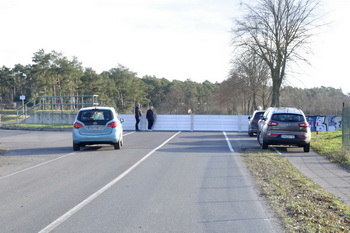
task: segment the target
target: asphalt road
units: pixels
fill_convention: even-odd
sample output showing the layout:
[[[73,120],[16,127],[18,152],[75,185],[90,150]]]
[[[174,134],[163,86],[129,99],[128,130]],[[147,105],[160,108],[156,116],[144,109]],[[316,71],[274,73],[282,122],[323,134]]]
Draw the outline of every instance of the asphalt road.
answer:
[[[124,147],[120,150],[115,150],[110,146],[92,146],[78,152],[73,152],[71,132],[16,131],[0,130],[0,148],[6,149],[6,153],[0,157],[0,232],[4,233],[11,232],[22,233],[41,232],[128,232],[192,232],[261,232],[282,232],[280,227],[258,195],[253,182],[236,151],[242,148],[259,147],[255,138],[249,138],[246,133],[218,132],[124,132]]]

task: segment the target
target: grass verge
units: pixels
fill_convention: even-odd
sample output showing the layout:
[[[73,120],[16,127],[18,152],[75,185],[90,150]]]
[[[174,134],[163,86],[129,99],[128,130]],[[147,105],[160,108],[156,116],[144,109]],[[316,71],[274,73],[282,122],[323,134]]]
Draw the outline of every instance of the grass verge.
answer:
[[[338,199],[332,194],[324,190],[322,187],[305,177],[284,158],[271,151],[254,150],[251,150],[240,153],[248,169],[254,178],[261,191],[261,195],[265,197],[270,206],[281,220],[287,232],[350,232],[350,207]]]
[[[34,129],[32,128],[39,129],[68,129],[72,128],[72,125],[70,124],[24,124],[18,123],[20,124],[6,124],[6,126],[10,127],[19,128]]]
[[[321,155],[325,157],[331,161],[339,164],[344,167],[348,169],[350,169],[350,153],[343,148],[342,143],[342,131],[328,131],[326,132],[319,132],[317,138],[316,133],[313,133],[312,138],[311,145],[314,150]]]
[[[17,115],[13,114],[5,114],[7,115],[1,114],[1,123],[9,123],[13,122],[12,123],[17,121]],[[24,119],[23,116],[22,118]]]

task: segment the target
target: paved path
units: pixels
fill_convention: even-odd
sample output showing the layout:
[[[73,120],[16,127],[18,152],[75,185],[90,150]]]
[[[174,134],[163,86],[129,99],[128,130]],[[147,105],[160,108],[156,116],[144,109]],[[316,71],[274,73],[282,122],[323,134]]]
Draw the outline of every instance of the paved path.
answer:
[[[337,196],[347,204],[350,205],[350,173],[345,169],[333,163],[321,156],[312,151],[309,153],[304,153],[299,155],[291,154],[283,154],[290,162],[306,176],[323,187],[325,189]]]
[[[350,173],[345,169],[329,161],[312,150],[308,153],[303,152],[303,148],[293,147],[280,147],[276,146],[275,149],[280,155],[288,159],[288,161],[304,175],[319,185],[323,188],[342,200],[348,205],[350,205]],[[246,133],[237,133],[233,134],[236,139],[231,141],[236,149],[242,150],[243,149],[249,149],[253,148],[260,149],[261,147],[257,142],[256,137],[248,137]]]

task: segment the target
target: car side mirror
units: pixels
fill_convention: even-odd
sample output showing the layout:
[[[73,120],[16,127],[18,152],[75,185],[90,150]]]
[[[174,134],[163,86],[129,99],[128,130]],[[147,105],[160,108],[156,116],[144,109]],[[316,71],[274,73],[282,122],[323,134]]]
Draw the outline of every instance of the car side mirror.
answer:
[[[252,119],[251,118],[251,116],[248,116],[248,120]]]
[[[122,124],[124,122],[124,118],[121,118],[119,119]]]

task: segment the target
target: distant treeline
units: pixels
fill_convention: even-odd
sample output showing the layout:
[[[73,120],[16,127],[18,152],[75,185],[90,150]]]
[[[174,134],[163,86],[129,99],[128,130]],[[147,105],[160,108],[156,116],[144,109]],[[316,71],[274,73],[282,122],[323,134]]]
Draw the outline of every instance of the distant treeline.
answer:
[[[62,54],[55,51],[47,53],[42,49],[33,54],[32,64],[26,65],[18,64],[11,68],[3,66],[0,70],[0,101],[2,108],[9,108],[13,102],[20,102],[20,96],[25,95],[27,102],[39,96],[55,96],[98,95],[99,104],[105,106],[115,106],[120,113],[132,113],[135,103],[140,103],[144,109],[153,104],[158,114],[186,114],[190,112],[197,114],[249,114],[256,108],[268,108],[271,101],[271,87],[267,82],[255,83],[254,86],[234,71],[223,83],[214,83],[207,81],[199,83],[190,80],[182,81],[175,80],[170,81],[163,77],[161,78],[149,75],[138,77],[136,73],[119,64],[114,68],[99,74],[91,68],[84,68],[75,56],[70,60]],[[308,89],[304,89],[287,86],[281,90],[281,106],[293,106],[303,109],[306,114],[331,114],[336,115],[341,113],[342,103],[349,101],[349,96],[343,94],[342,90],[329,87],[323,87]]]

